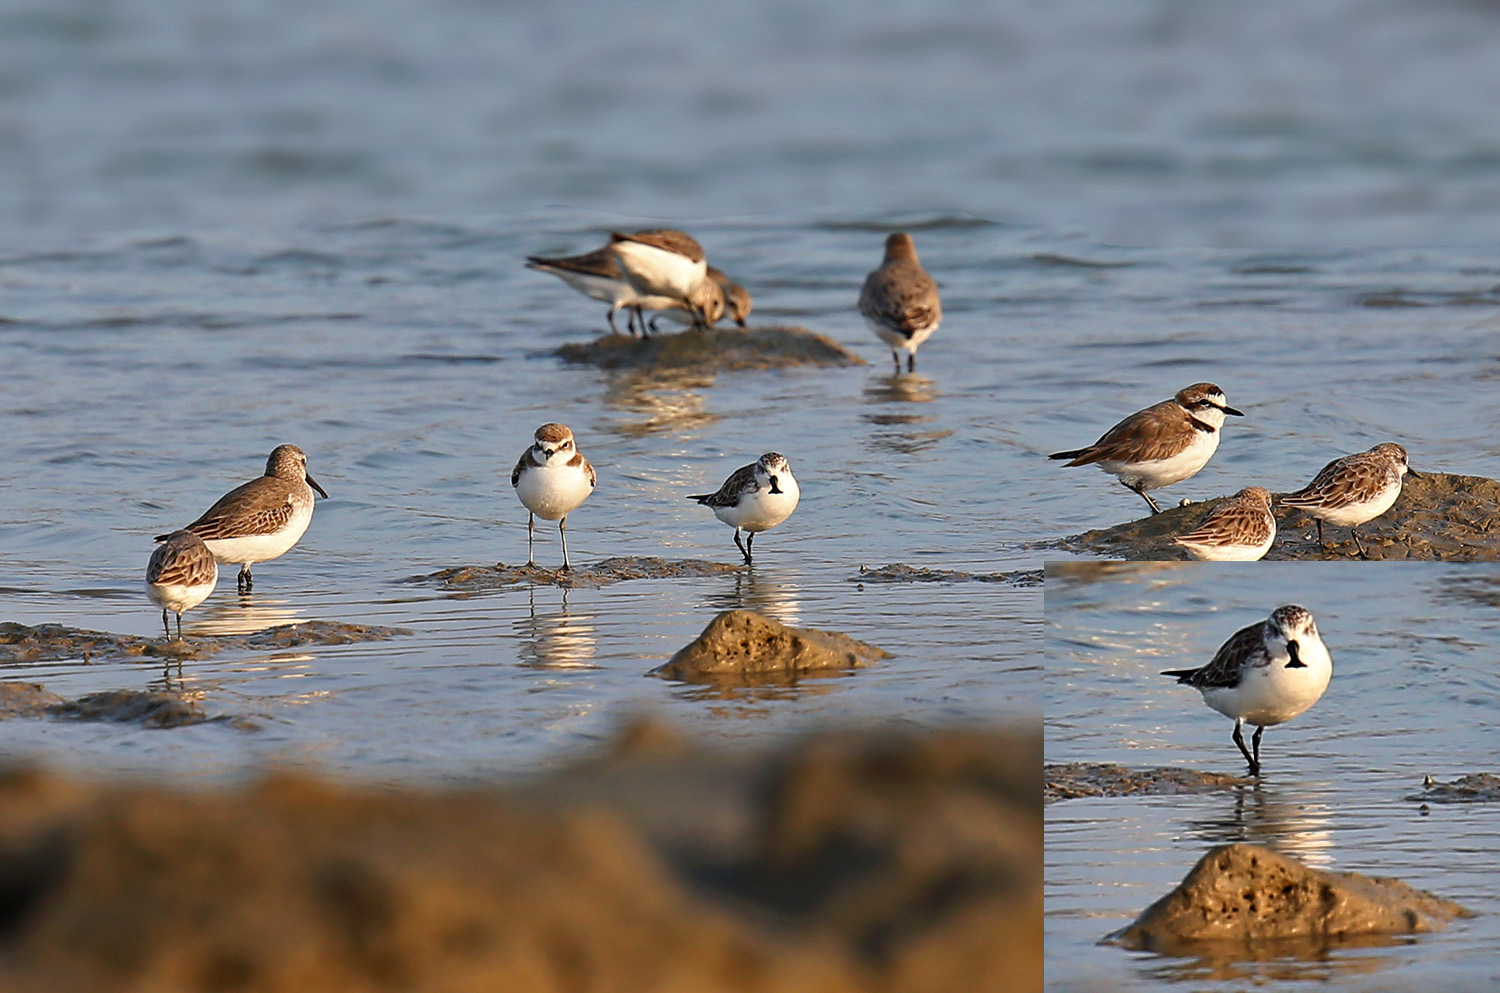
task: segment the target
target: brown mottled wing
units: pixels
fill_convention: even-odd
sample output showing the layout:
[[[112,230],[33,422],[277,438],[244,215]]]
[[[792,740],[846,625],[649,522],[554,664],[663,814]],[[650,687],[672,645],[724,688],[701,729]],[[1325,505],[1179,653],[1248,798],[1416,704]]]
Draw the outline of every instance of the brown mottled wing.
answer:
[[[293,515],[289,482],[275,477],[263,476],[234,489],[224,496],[199,518],[185,527],[205,540],[213,540],[253,536],[273,533],[286,525]]]
[[[714,507],[736,506],[739,502],[742,492],[746,490],[753,492],[759,489],[755,474],[756,464],[752,463],[738,469],[729,476],[719,490],[712,494],[688,497],[703,505]]]
[[[937,325],[941,320],[941,306],[936,284],[919,265],[899,262],[880,267],[869,275],[862,289],[859,306],[862,316],[908,338],[916,332]]]
[[[539,465],[533,457],[533,449],[528,447],[516,464],[511,475],[511,480],[513,488],[517,486],[521,475],[524,470],[530,468],[537,468]]]
[[[170,540],[155,549],[148,564],[147,581],[152,584],[194,586],[202,585],[213,581],[216,577],[216,566],[212,554],[197,541],[190,545]]]
[[[1312,506],[1334,509],[1369,499],[1384,486],[1393,470],[1385,459],[1358,454],[1334,460],[1324,467],[1305,488],[1281,498],[1281,504],[1289,506]]]
[[[533,268],[549,268],[609,279],[623,279],[615,258],[607,246],[590,253],[569,257],[544,257],[528,256],[526,262]]]
[[[1189,420],[1188,415],[1171,399],[1136,412],[1118,423],[1066,465],[1075,466],[1117,461],[1152,461],[1168,458],[1179,453],[1184,446],[1182,430]]]
[[[575,450],[574,456],[567,463],[569,467],[575,467],[582,466],[586,474],[590,484],[591,489],[595,487],[596,483],[596,473],[594,468],[584,455],[580,452]]]
[[[1247,659],[1252,658],[1264,660],[1263,643],[1264,622],[1258,622],[1239,630],[1222,645],[1208,664],[1178,677],[1179,681],[1199,688],[1233,687],[1241,682],[1241,671]]]
[[[1230,500],[1217,507],[1193,530],[1178,536],[1175,541],[1206,545],[1259,544],[1271,537],[1271,524],[1264,510],[1248,501]]]
[[[673,229],[653,229],[626,234],[618,232],[611,233],[611,241],[629,240],[682,255],[694,262],[703,261],[705,257],[702,247],[696,240],[684,232]]]

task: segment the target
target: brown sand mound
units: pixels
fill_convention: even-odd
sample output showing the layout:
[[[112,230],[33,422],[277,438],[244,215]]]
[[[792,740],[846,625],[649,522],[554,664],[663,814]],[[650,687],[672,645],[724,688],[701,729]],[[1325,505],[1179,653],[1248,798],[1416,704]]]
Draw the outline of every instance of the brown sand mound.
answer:
[[[770,326],[761,328],[689,330],[674,334],[658,334],[644,340],[620,334],[609,334],[588,343],[569,343],[558,348],[556,354],[566,361],[609,369],[689,370],[708,372],[775,369],[799,366],[854,366],[867,364],[862,358],[827,337],[797,326]]]
[[[741,609],[721,612],[694,641],[677,652],[668,662],[652,670],[652,674],[686,682],[742,686],[784,685],[818,674],[830,675],[845,670],[864,667],[889,656],[888,652],[840,633],[787,626],[756,612]]]
[[[1381,517],[1358,528],[1370,559],[1399,559],[1463,561],[1500,559],[1500,482],[1488,478],[1424,472],[1421,477],[1407,477],[1399,500]],[[1190,558],[1172,539],[1196,526],[1221,499],[1175,508],[1109,528],[1091,531],[1052,543],[1050,547],[1106,557],[1139,560],[1178,560]],[[1323,526],[1329,549],[1318,548],[1315,519],[1298,509],[1275,506],[1279,534],[1265,560],[1355,559],[1356,550],[1347,528]]]
[[[741,569],[740,565],[702,560],[667,560],[655,557],[628,556],[605,559],[594,564],[575,567],[569,570],[551,569],[530,565],[460,566],[409,578],[409,582],[438,584],[442,589],[463,592],[480,592],[526,584],[547,585],[569,588],[595,588],[618,582],[641,579],[694,578],[731,574]]]
[[[1133,924],[1105,939],[1133,949],[1185,954],[1185,946],[1201,942],[1290,940],[1319,941],[1368,934],[1410,934],[1441,929],[1455,917],[1471,915],[1464,907],[1415,889],[1400,880],[1318,870],[1257,845],[1233,844],[1214,848],[1199,861],[1176,889],[1146,909]]]
[[[145,656],[180,661],[205,659],[221,651],[233,649],[259,649],[316,645],[334,645],[387,639],[409,634],[405,629],[322,621],[311,621],[274,627],[248,635],[191,635],[183,639],[147,638],[78,629],[56,624],[29,626],[13,622],[0,623],[0,663],[27,662],[119,656]]]
[[[1202,792],[1209,790],[1251,785],[1253,780],[1230,775],[1166,767],[1138,770],[1111,763],[1066,763],[1046,765],[1044,772],[1044,793],[1046,801],[1089,797],[1149,795],[1167,795]]]
[[[33,991],[337,991],[442,990],[620,993],[896,993],[902,991],[1042,990],[1040,734],[950,732],[915,735],[883,731],[820,736],[768,755],[741,748],[718,755],[645,735],[652,743],[522,789],[414,790],[356,788],[281,775],[251,788],[181,791],[152,786],[93,786],[32,773],[0,773],[0,893],[0,988]],[[658,837],[652,818],[697,841],[691,850]]]

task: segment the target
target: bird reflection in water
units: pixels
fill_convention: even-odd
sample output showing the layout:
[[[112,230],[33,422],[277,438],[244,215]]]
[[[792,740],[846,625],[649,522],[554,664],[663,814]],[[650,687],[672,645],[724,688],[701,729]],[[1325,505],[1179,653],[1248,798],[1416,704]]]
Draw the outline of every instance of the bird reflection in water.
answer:
[[[952,434],[950,430],[913,430],[920,426],[934,423],[935,418],[909,405],[932,403],[940,396],[932,379],[914,373],[900,376],[884,376],[871,379],[864,391],[865,402],[871,408],[860,416],[867,423],[892,430],[876,431],[866,443],[875,449],[909,455],[919,453]]]
[[[520,665],[537,668],[598,668],[595,616],[591,614],[570,612],[568,605],[568,588],[561,588],[561,606],[557,609],[542,609],[539,613],[536,602],[536,585],[528,589],[529,609],[528,615],[515,621],[513,626],[521,640],[519,653]]]
[[[184,627],[188,636],[253,634],[274,627],[297,623],[307,619],[287,599],[268,599],[257,596],[253,598],[214,598]]]
[[[1239,842],[1258,844],[1316,867],[1328,867],[1334,863],[1330,810],[1318,797],[1322,790],[1304,791],[1291,787],[1261,782],[1234,789],[1232,803],[1227,802],[1229,794],[1212,794],[1227,803],[1219,813],[1188,822],[1188,834],[1211,846]]]
[[[716,611],[742,609],[754,611],[786,625],[797,626],[800,622],[800,586],[777,578],[776,574],[762,569],[752,570],[736,570],[731,583],[705,595],[705,604]]]
[[[634,371],[611,376],[603,401],[605,407],[634,416],[615,420],[607,429],[627,437],[643,437],[663,432],[705,426],[718,420],[718,416],[708,411],[704,395],[698,391],[713,384],[715,378],[710,374],[666,370],[651,372]]]

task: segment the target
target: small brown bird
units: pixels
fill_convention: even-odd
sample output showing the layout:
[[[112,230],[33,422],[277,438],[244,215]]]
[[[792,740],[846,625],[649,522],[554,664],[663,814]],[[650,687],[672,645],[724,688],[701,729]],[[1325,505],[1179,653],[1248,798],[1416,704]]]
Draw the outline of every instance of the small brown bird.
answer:
[[[168,619],[168,611],[177,614],[177,639],[182,638],[182,613],[202,603],[213,591],[218,581],[218,565],[213,555],[201,538],[189,530],[178,530],[167,536],[165,542],[157,547],[150,558],[146,575],[146,591],[151,600],[162,608],[162,618],[167,637],[171,638],[171,628]]]
[[[887,237],[882,265],[868,275],[860,294],[859,311],[872,331],[892,348],[897,374],[901,371],[900,351],[907,352],[906,369],[914,372],[916,352],[919,346],[937,330],[942,318],[942,309],[936,284],[921,265],[910,234],[894,233]]]

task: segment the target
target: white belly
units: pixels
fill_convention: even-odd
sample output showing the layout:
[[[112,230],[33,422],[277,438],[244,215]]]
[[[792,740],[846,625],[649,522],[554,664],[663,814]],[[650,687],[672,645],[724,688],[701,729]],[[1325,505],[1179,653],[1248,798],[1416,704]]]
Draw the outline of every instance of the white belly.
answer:
[[[204,541],[218,564],[232,564],[249,565],[278,558],[296,545],[309,526],[313,512],[313,502],[310,498],[305,510],[296,511],[283,529],[270,534],[211,540]]]
[[[515,487],[518,498],[535,515],[547,520],[559,520],[580,506],[593,490],[582,467],[557,466],[528,467],[521,475]]]
[[[1177,543],[1187,550],[1193,558],[1205,561],[1258,561],[1268,552],[1274,542],[1275,536],[1274,530],[1265,541],[1257,545],[1234,544],[1230,545],[1198,543],[1194,543],[1178,540]]]
[[[1240,686],[1233,688],[1212,688],[1203,690],[1203,697],[1208,706],[1228,717],[1241,719],[1256,726],[1270,726],[1285,722],[1303,713],[1322,696],[1330,681],[1332,670],[1331,660],[1325,648],[1304,642],[1302,656],[1305,667],[1287,669],[1282,659],[1267,667],[1253,669],[1244,676]]]
[[[550,271],[562,278],[569,286],[593,299],[612,304],[623,304],[635,295],[628,284],[622,280],[555,269]]]
[[[788,518],[795,509],[800,499],[800,490],[795,480],[788,475],[778,475],[778,487],[782,492],[773,494],[767,489],[741,498],[737,506],[713,508],[715,515],[723,522],[739,529],[756,533],[773,528]]]
[[[1195,431],[1193,442],[1179,453],[1168,458],[1139,463],[1103,462],[1097,463],[1102,470],[1118,477],[1123,483],[1149,490],[1169,486],[1193,476],[1208,462],[1218,447],[1220,432]]]
[[[866,318],[866,324],[875,335],[893,349],[903,349],[911,354],[915,354],[919,346],[933,334],[938,328],[937,324],[915,331],[909,339],[903,335],[876,321]]]
[[[616,253],[625,277],[639,294],[667,296],[675,300],[688,299],[692,290],[706,277],[706,262],[702,260],[694,262],[679,254],[636,242],[620,241],[613,244],[612,248]]]
[[[1374,500],[1351,504],[1338,508],[1326,508],[1310,507],[1302,508],[1312,515],[1337,526],[1351,527],[1365,523],[1383,514],[1394,504],[1400,493],[1400,486],[1390,486]]]
[[[151,600],[164,609],[180,614],[201,604],[215,590],[217,579],[216,574],[214,581],[196,585],[166,584],[161,585],[145,584],[146,591]]]

